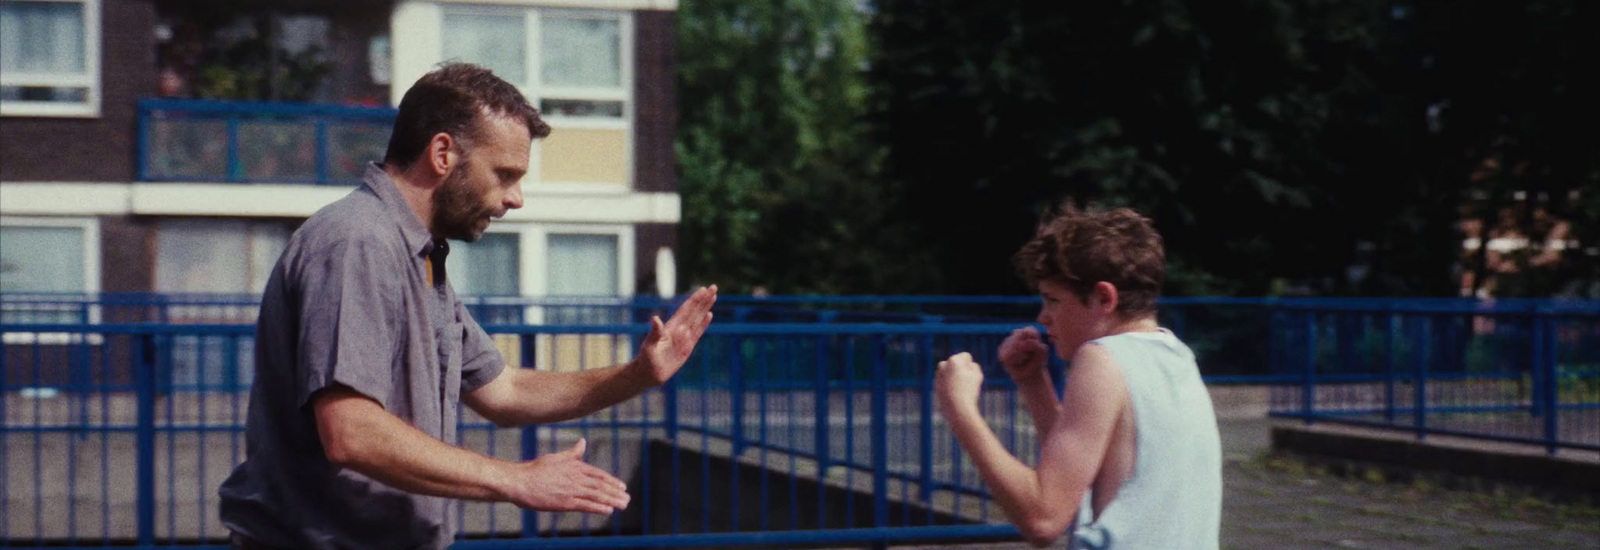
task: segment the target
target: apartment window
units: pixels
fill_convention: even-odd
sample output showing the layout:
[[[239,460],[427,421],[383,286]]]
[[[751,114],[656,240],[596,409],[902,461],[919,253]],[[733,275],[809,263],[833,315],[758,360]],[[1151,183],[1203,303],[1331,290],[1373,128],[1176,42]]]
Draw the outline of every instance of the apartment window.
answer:
[[[291,231],[288,223],[267,221],[204,219],[171,219],[160,222],[157,228],[155,289],[177,302],[165,307],[165,321],[172,323],[237,324],[255,323],[258,311],[256,295],[264,291],[267,280],[286,244]],[[170,373],[161,382],[176,388],[238,389],[254,376],[252,340],[215,336],[195,336],[179,335],[172,340]],[[195,296],[225,294],[231,296]]]
[[[519,324],[524,322],[524,308],[519,299],[495,299],[521,296],[521,235],[514,231],[497,231],[491,228],[477,243],[451,242],[451,251],[447,259],[447,271],[450,284],[467,305],[480,324]]]
[[[98,116],[100,100],[100,0],[0,0],[0,116]]]
[[[632,19],[627,12],[494,6],[446,5],[442,14],[443,58],[481,64],[518,86],[539,109],[554,130],[551,136],[535,144],[535,181],[546,188],[587,192],[600,189],[623,190],[631,181],[631,141]]]
[[[520,296],[519,234],[506,232],[486,232],[479,241],[471,243],[452,241],[450,254],[447,259],[447,272],[452,286],[460,296]]]
[[[620,252],[618,235],[569,233],[550,233],[548,237],[547,292],[550,296],[608,297],[621,295],[619,260]],[[554,306],[547,314],[547,320],[559,324],[606,324],[627,322],[626,311],[615,307],[599,306]]]
[[[552,233],[548,237],[549,257],[547,262],[548,272],[548,294],[555,296],[614,296],[619,293],[618,252],[618,239],[617,235]]]
[[[74,324],[99,322],[99,311],[92,303],[93,294],[99,291],[99,234],[97,221],[92,218],[22,218],[0,217],[0,293],[7,296],[0,304],[0,324]],[[69,336],[61,334],[6,333],[3,339],[5,343],[66,343]]]
[[[278,257],[286,245],[290,230],[286,223],[239,220],[174,219],[161,222],[158,226],[155,291],[170,294],[214,294],[255,295],[262,292]],[[255,307],[191,306],[169,306],[168,320],[174,322],[231,323],[255,321]]]
[[[528,18],[522,9],[467,6],[454,6],[445,11],[443,25],[444,36],[449,37],[443,44],[445,59],[457,59],[478,64],[491,70],[507,81],[526,88],[527,80],[526,35],[528,31]]]
[[[611,226],[573,224],[539,226],[540,240],[545,250],[541,286],[550,301],[540,312],[542,322],[552,324],[605,325],[631,323],[630,313],[622,297],[631,294],[632,250],[632,228]],[[634,338],[624,335],[570,335],[543,335],[538,340],[535,364],[560,372],[602,367],[622,361],[636,348]],[[577,297],[566,304],[562,297]]]

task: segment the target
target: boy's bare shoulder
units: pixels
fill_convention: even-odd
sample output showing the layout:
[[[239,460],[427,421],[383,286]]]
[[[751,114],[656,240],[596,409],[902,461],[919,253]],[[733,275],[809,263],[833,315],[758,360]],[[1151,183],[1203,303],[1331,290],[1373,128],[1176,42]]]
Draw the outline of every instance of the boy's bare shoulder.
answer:
[[[1083,345],[1074,354],[1068,375],[1066,395],[1062,403],[1071,407],[1076,400],[1081,406],[1087,402],[1106,403],[1121,403],[1127,400],[1126,384],[1119,363],[1109,349],[1092,342]]]

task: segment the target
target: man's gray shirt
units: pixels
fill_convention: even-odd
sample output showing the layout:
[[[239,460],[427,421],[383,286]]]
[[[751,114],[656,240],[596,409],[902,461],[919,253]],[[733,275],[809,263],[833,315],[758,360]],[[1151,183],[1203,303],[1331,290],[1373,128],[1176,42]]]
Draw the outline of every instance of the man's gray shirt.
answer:
[[[455,444],[459,396],[485,385],[501,373],[504,361],[486,333],[469,315],[442,274],[447,246],[435,242],[380,165],[369,165],[363,186],[317,212],[292,236],[271,275],[261,302],[255,345],[256,369],[246,428],[247,456],[220,488],[220,519],[229,529],[258,544],[284,548],[331,549],[441,549],[452,543],[455,532],[449,499],[409,494],[329,462],[320,441],[310,400],[314,393],[338,383],[381,403],[386,410],[433,437]],[[430,286],[425,264],[431,254],[438,275]]]

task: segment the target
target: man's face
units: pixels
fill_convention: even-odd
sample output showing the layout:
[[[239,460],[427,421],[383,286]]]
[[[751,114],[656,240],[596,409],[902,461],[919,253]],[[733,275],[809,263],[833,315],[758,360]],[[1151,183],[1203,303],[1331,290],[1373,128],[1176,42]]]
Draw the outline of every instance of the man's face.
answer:
[[[1093,301],[1088,304],[1081,297],[1070,290],[1066,285],[1050,281],[1041,281],[1038,286],[1042,301],[1041,309],[1036,322],[1046,327],[1048,338],[1055,347],[1057,355],[1068,361],[1084,343],[1093,339],[1096,328],[1101,322],[1101,315],[1092,307]]]
[[[521,122],[507,117],[486,116],[479,121],[479,134],[472,147],[463,151],[460,160],[433,196],[433,231],[437,236],[470,242],[479,240],[492,219],[504,216],[508,210],[519,208],[524,204],[520,182],[528,170],[531,141],[528,130]]]

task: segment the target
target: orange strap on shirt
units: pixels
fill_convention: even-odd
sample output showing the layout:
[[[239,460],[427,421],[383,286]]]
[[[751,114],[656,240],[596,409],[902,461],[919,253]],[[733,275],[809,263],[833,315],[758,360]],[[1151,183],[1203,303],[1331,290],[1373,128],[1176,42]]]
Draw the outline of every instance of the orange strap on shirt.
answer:
[[[433,287],[434,272],[433,265],[431,261],[431,256],[425,258],[426,277],[429,285]]]

